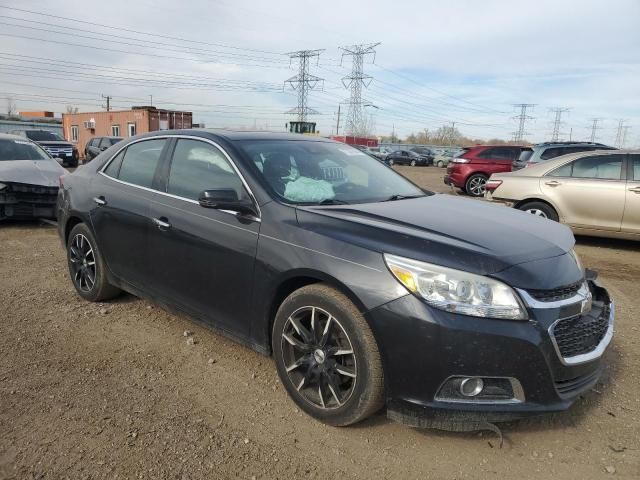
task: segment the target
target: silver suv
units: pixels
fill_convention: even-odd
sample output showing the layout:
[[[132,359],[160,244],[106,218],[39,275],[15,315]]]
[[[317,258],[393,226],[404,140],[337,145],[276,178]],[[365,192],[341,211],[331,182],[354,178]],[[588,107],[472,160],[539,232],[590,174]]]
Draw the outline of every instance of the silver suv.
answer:
[[[512,164],[512,172],[537,163],[571,153],[599,150],[613,150],[616,148],[598,143],[588,142],[546,142],[527,147],[523,147],[519,156]]]

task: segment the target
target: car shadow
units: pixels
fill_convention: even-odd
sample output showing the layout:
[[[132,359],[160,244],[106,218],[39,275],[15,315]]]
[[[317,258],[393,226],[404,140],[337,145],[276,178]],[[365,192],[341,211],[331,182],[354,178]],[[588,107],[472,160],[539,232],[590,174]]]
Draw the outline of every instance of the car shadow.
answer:
[[[598,247],[600,248],[617,249],[629,251],[636,251],[640,250],[640,243],[639,241],[623,239],[576,235],[577,244],[583,246]]]

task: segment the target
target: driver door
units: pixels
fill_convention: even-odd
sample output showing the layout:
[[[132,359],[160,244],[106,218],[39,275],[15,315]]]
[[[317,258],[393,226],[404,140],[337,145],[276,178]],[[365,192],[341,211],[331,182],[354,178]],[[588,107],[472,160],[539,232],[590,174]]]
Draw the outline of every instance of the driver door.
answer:
[[[202,207],[198,202],[199,195],[205,190],[220,188],[233,188],[240,198],[251,198],[243,181],[226,153],[212,142],[190,138],[178,138],[169,161],[163,192],[154,193],[150,206],[152,230],[149,236],[149,257],[153,260],[155,274],[149,285],[156,294],[196,317],[237,336],[245,337],[249,334],[250,301],[253,285],[253,274],[260,224],[260,219],[238,215],[234,212]]]

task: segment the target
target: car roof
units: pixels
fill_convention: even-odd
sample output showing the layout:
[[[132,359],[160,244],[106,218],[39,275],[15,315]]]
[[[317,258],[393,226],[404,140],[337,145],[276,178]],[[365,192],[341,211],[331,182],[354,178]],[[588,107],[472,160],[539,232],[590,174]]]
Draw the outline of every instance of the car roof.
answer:
[[[325,137],[321,137],[308,135],[276,132],[256,131],[240,131],[220,129],[199,129],[168,130],[158,131],[145,134],[145,136],[164,135],[190,135],[214,138],[222,138],[231,142],[247,140],[299,140],[325,142],[340,143]]]
[[[17,135],[5,133],[0,133],[0,139],[5,140],[16,140],[25,141],[24,137],[19,136]]]
[[[613,150],[606,149],[602,150],[594,150],[590,151],[576,152],[564,155],[542,162],[540,162],[526,168],[512,172],[518,176],[542,176],[547,172],[578,158],[583,158],[588,156],[603,155],[624,155],[632,153],[635,154],[640,154],[640,150]]]

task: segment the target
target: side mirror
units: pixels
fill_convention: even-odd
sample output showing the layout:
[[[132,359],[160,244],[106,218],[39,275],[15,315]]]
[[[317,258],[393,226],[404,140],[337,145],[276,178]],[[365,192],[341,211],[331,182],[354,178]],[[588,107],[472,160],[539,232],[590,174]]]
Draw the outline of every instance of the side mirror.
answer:
[[[200,205],[203,207],[221,210],[228,210],[235,211],[244,215],[258,215],[252,201],[239,199],[237,192],[233,189],[219,188],[221,189],[212,189],[203,191],[200,195],[198,200]]]

